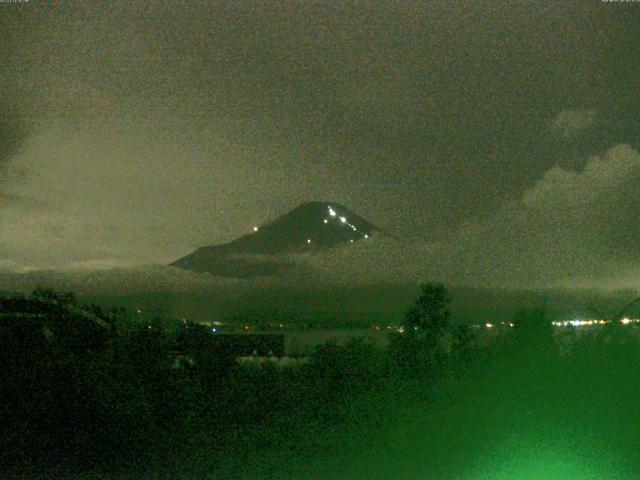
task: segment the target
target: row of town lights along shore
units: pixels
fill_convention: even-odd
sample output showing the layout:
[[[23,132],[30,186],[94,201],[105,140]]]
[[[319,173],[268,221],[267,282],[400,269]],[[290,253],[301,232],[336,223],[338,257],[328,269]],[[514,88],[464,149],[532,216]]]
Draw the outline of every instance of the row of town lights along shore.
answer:
[[[596,319],[575,319],[573,320],[569,320],[555,321],[551,322],[552,326],[557,327],[572,327],[593,326],[611,324],[612,320]],[[625,317],[619,320],[619,323],[623,325],[636,324],[640,324],[640,319],[633,319]],[[483,324],[475,324],[471,327],[478,328],[485,328],[490,329],[497,325],[490,323]],[[500,325],[515,327],[514,322],[501,322]]]
[[[346,217],[342,216],[338,216],[336,211],[330,206],[327,206],[328,210],[329,216],[334,218],[338,217],[341,223],[344,224],[350,228],[355,232],[359,232],[356,226],[352,224],[347,221]],[[258,226],[253,226],[253,233],[260,231]],[[312,243],[312,239],[307,239],[306,241],[307,245]],[[325,218],[323,221],[324,224],[328,224],[329,220]],[[363,234],[364,238],[367,239],[369,238],[369,234]],[[352,238],[350,241],[352,244],[354,241]]]
[[[587,320],[573,319],[575,320],[556,321],[552,322],[552,326],[558,326],[565,327],[570,326],[577,327],[582,326],[586,326],[603,325],[613,323],[609,320],[598,319],[585,319]],[[618,321],[623,325],[636,324],[640,323],[640,319],[633,319],[626,317],[623,318]]]

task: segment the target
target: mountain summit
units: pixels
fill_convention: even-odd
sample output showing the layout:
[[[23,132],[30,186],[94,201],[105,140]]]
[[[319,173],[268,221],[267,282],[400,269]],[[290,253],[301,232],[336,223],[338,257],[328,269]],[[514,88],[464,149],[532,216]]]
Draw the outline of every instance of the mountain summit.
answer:
[[[339,203],[314,201],[301,204],[293,210],[269,223],[253,227],[253,232],[240,237],[228,243],[202,247],[171,264],[176,267],[224,276],[243,277],[278,274],[286,270],[290,263],[277,260],[277,254],[301,253],[333,248],[339,245],[367,240],[381,230]]]

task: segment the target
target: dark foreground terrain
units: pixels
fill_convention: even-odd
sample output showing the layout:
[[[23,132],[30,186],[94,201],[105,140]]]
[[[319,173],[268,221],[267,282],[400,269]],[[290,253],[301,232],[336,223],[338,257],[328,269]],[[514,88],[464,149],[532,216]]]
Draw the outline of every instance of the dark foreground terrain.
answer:
[[[112,325],[112,330],[91,330],[61,304],[73,298],[57,298],[58,302],[26,315],[24,304],[12,306],[25,314],[2,317],[1,383],[3,428],[0,433],[2,478],[359,479],[636,479],[640,466],[635,450],[640,442],[640,352],[635,326],[614,324],[589,330],[567,329],[559,336],[535,315],[523,316],[515,328],[488,341],[444,324],[437,336],[398,333],[386,350],[355,342],[343,348],[329,345],[318,349],[306,364],[290,368],[239,366],[232,353],[220,348],[193,348],[192,337],[209,333],[155,324],[117,326],[121,311],[93,311]]]

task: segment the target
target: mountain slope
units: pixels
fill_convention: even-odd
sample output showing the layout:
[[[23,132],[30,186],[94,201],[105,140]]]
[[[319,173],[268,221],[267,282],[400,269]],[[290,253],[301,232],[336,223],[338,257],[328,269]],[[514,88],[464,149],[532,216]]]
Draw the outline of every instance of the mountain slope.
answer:
[[[202,247],[190,254],[172,263],[175,267],[202,272],[209,272],[215,275],[244,278],[268,275],[276,275],[284,273],[292,264],[283,255],[330,249],[339,245],[368,239],[380,231],[377,227],[343,206],[335,202],[319,202],[315,201],[302,204],[286,214],[267,224],[254,227],[254,232],[243,236],[231,242],[219,245]]]

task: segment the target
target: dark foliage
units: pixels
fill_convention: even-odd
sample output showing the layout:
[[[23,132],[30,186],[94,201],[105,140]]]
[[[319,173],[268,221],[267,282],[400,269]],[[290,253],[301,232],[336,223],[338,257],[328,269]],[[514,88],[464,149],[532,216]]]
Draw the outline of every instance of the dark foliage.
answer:
[[[200,452],[207,451],[206,459],[197,460],[212,472],[223,468],[250,451],[277,444],[298,453],[317,448],[306,436],[309,429],[338,429],[345,424],[376,429],[388,415],[381,406],[396,401],[394,392],[401,392],[396,349],[383,350],[358,340],[344,346],[328,344],[318,349],[305,366],[284,370],[269,364],[262,367],[238,367],[236,353],[216,342],[209,328],[178,322],[171,328],[158,319],[143,323],[132,323],[133,316],[122,310],[80,304],[73,295],[38,289],[32,297],[2,299],[4,311],[38,314],[33,318],[2,319],[0,359],[2,416],[7,427],[0,433],[1,461],[4,472],[32,470],[35,478],[50,471],[129,472],[177,472]],[[425,361],[424,372],[435,366],[433,354],[424,355],[425,339],[445,331],[447,294],[442,290],[424,289],[418,308],[408,318],[419,323],[425,334],[406,335],[399,350],[409,366]],[[107,331],[93,328],[87,318],[74,315],[79,310],[95,315],[114,327]],[[456,345],[467,343],[462,331]],[[34,299],[50,299],[52,303],[38,303]]]
[[[420,294],[414,303],[405,314],[405,319],[402,326],[403,332],[392,336],[391,351],[397,363],[398,367],[406,373],[419,376],[430,375],[437,375],[444,366],[451,353],[455,343],[449,324],[450,314],[449,304],[451,300],[451,296],[443,284],[422,284]],[[463,348],[462,342],[466,342],[467,337],[458,335],[456,347]]]

